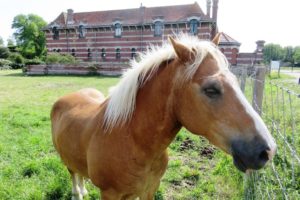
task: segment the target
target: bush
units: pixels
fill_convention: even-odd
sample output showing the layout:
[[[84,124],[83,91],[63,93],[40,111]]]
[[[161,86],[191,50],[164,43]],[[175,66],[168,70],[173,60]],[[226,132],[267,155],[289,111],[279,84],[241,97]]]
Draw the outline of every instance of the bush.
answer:
[[[52,53],[48,55],[46,59],[46,63],[49,64],[77,64],[78,62],[72,55],[66,54]]]
[[[0,69],[10,69],[10,67],[12,63],[10,60],[2,59],[0,59]]]
[[[18,64],[24,64],[25,60],[21,54],[17,53],[13,53],[7,58],[12,62]]]
[[[0,46],[0,58],[7,59],[8,58],[10,53],[8,48]]]
[[[25,61],[25,65],[36,65],[45,64],[45,62],[38,58],[33,58],[35,59],[28,59]]]

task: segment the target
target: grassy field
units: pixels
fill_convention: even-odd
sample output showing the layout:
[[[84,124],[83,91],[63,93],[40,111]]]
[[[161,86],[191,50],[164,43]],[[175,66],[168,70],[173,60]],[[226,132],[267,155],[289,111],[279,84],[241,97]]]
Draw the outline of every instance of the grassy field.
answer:
[[[40,200],[71,199],[71,180],[66,169],[52,146],[49,115],[52,104],[59,97],[65,94],[82,88],[89,87],[97,88],[107,94],[108,88],[116,84],[120,79],[95,76],[86,77],[74,76],[38,76],[30,77],[22,75],[21,71],[0,71],[0,200]],[[182,129],[169,148],[170,158],[169,166],[156,195],[156,199],[188,200],[195,199],[243,199],[243,176],[233,165],[230,157],[210,146],[205,139],[195,136]],[[99,199],[99,191],[87,180],[87,187],[90,195],[84,199]]]

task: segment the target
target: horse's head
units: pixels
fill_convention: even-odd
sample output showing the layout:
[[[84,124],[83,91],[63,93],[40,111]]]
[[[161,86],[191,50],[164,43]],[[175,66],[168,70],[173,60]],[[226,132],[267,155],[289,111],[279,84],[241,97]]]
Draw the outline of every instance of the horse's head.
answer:
[[[190,47],[183,43],[170,38],[173,47],[176,53],[175,63],[178,62],[177,85],[174,93],[176,96],[176,105],[175,112],[180,123],[193,133],[206,137],[211,143],[232,155],[234,159],[234,163],[238,169],[244,172],[248,169],[259,169],[265,165],[268,160],[272,159],[276,150],[276,145],[274,140],[260,116],[254,110],[241,91],[235,76],[228,70],[227,61],[223,54],[213,44],[208,42],[203,45],[199,45],[195,44]],[[219,35],[212,41],[216,44],[219,39]]]

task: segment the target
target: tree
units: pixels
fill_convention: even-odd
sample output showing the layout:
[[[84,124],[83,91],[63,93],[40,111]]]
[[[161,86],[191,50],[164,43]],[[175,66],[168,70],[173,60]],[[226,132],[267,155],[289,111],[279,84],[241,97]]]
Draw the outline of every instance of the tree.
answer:
[[[7,47],[10,47],[15,46],[15,43],[12,37],[9,37],[7,40]]]
[[[2,37],[0,35],[0,46],[4,46],[4,42]]]
[[[5,59],[9,57],[10,53],[8,48],[3,46],[0,46],[0,58],[1,58]]]
[[[296,47],[295,47],[294,51],[294,55],[293,56],[294,62],[299,64],[300,62],[300,46]]]
[[[12,25],[12,28],[15,29],[14,36],[16,40],[17,45],[22,55],[27,58],[41,57],[46,52],[45,43],[46,45],[45,36],[41,29],[46,26],[46,22],[40,17],[36,15],[32,14],[26,15],[21,14],[14,17]]]
[[[285,62],[289,62],[293,64],[294,63],[293,56],[294,52],[294,48],[291,46],[287,46],[286,48],[285,46],[283,50],[284,54],[284,58],[283,58]]]
[[[283,49],[280,45],[276,44],[267,44],[266,46],[265,44],[264,51],[264,61],[268,63],[272,60],[282,60],[284,57],[284,53]]]

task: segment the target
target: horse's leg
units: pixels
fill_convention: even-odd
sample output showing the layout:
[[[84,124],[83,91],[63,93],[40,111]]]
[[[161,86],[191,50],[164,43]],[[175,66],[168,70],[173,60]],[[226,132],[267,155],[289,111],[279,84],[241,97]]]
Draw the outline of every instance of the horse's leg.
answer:
[[[158,182],[157,183],[152,185],[152,186],[144,195],[140,197],[140,200],[154,200],[155,194],[159,187],[160,183],[160,181]]]
[[[80,190],[81,195],[84,196],[88,194],[88,192],[85,187],[84,181],[84,177],[80,175],[78,175],[78,183]]]
[[[72,179],[72,200],[83,200],[83,195],[81,194],[79,184],[78,186],[77,174],[73,172],[70,170],[68,171],[70,172]]]

